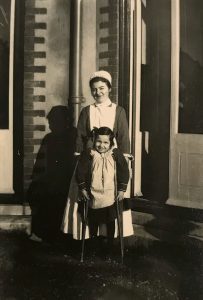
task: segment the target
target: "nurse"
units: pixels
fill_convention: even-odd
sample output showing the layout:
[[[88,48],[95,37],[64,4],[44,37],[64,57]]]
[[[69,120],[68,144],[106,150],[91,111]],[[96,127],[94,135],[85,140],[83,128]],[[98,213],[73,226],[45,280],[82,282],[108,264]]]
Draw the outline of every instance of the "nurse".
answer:
[[[130,151],[130,147],[128,126],[125,109],[111,101],[110,94],[112,87],[112,78],[109,72],[102,70],[93,73],[90,78],[89,83],[92,96],[96,102],[83,108],[80,114],[77,127],[76,148],[75,155],[80,155],[84,149],[93,148],[93,142],[92,131],[94,128],[107,127],[113,131],[115,138],[114,145],[122,152],[126,159],[131,158]],[[82,224],[80,215],[78,212],[78,200],[79,196],[77,183],[74,175],[71,183],[62,225],[62,232],[72,234],[74,239],[81,239],[82,229]],[[125,237],[133,234],[131,211],[130,209],[123,213],[123,223],[125,223],[123,234]],[[99,234],[105,235],[106,229],[101,226]],[[117,236],[117,227],[116,225],[115,236]],[[89,238],[89,234],[87,229],[87,234],[86,238]]]

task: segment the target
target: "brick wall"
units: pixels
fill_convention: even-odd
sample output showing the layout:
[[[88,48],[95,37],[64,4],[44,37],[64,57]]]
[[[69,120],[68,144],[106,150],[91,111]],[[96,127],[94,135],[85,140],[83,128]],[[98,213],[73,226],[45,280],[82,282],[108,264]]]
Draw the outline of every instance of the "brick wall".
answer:
[[[65,23],[68,18],[68,13],[70,1],[42,0],[25,0],[25,30],[24,53],[24,189],[26,190],[30,184],[33,165],[43,137],[48,131],[46,116],[52,106],[66,103],[68,98],[68,89],[69,61],[69,52],[64,49],[69,49],[68,26],[68,21]],[[113,85],[111,97],[114,102],[118,102],[118,71],[119,65],[118,61],[119,57],[119,29],[118,22],[119,0],[101,0],[96,2],[97,8],[97,45],[96,49],[97,61],[97,68],[109,71],[112,75],[113,81]]]
[[[69,86],[69,59],[70,37],[70,0],[25,0],[25,11],[24,56],[24,189],[27,189],[31,181],[31,176],[35,159],[43,138],[49,131],[49,126],[46,117],[50,110],[54,106],[68,104]],[[42,157],[39,166],[43,163],[44,158]]]
[[[42,138],[45,133],[45,106],[46,96],[45,92],[46,84],[45,76],[46,72],[46,46],[45,33],[47,29],[46,19],[47,11],[46,7],[44,7],[46,1],[32,0],[25,0],[25,20],[24,55],[24,189],[26,190],[30,183],[32,171],[36,154],[40,146]]]
[[[119,17],[118,19],[119,13],[119,0],[104,0],[102,1],[98,1],[97,6],[97,48],[98,52],[97,57],[97,62],[99,69],[103,69],[111,73],[113,81],[112,87],[111,98],[114,102],[118,102],[118,86],[119,54]]]

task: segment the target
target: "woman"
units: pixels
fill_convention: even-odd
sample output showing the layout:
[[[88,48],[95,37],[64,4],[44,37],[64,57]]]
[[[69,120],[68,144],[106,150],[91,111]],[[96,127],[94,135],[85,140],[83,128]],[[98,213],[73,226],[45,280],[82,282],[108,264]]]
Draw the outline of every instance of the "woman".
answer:
[[[116,138],[117,145],[121,152],[125,153],[125,156],[129,156],[130,149],[128,127],[125,110],[121,107],[117,105],[110,100],[109,95],[111,91],[112,79],[110,74],[106,71],[97,71],[90,77],[89,86],[90,84],[91,93],[95,101],[95,103],[83,108],[80,115],[77,128],[76,151],[79,155],[85,147],[92,147],[91,133],[94,128],[99,128],[103,126],[109,127],[113,131]]]
[[[112,79],[110,74],[106,71],[101,70],[94,73],[92,75],[89,82],[91,93],[95,101],[95,103],[83,108],[80,115],[77,128],[76,149],[76,155],[80,155],[83,150],[87,148],[92,148],[93,145],[91,133],[94,128],[99,128],[104,126],[109,128],[113,131],[115,138],[115,142],[120,151],[124,154],[125,157],[132,157],[129,153],[130,145],[129,140],[128,125],[126,117],[125,110],[111,101],[109,97],[112,85]],[[78,213],[78,187],[74,176],[73,176],[66,208],[64,213],[64,217],[62,225],[62,231],[65,233],[72,233],[74,239],[81,239],[82,227],[81,219]],[[130,210],[123,212],[123,220],[125,223],[123,235],[128,236],[133,234],[131,211]],[[106,229],[101,227],[100,233],[102,234]],[[89,237],[89,233],[87,229],[86,239]],[[117,236],[117,225],[115,231],[115,236]]]

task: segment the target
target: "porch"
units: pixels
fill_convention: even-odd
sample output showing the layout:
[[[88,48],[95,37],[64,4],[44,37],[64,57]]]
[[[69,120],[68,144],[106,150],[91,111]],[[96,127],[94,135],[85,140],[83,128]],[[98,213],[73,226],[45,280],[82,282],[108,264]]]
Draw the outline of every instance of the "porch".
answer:
[[[130,239],[127,243],[133,243],[134,239],[140,238],[145,240],[146,244],[150,244],[153,241],[161,241],[173,244],[177,244],[181,243],[185,244],[197,241],[203,241],[203,214],[202,210],[185,208],[165,204],[160,206],[157,202],[153,203],[151,201],[137,197],[137,198],[131,200],[133,208],[132,211],[132,216],[134,231],[134,238]],[[29,235],[31,230],[31,212],[28,205],[4,205],[0,205],[0,230],[13,231],[19,230]]]

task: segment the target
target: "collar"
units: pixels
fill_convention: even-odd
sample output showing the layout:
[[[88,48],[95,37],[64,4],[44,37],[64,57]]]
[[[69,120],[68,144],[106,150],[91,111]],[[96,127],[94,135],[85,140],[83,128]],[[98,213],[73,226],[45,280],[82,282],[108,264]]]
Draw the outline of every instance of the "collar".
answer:
[[[112,106],[112,103],[110,99],[108,98],[105,102],[101,103],[95,103],[97,102],[94,103],[95,107],[107,107]]]
[[[90,156],[95,156],[96,155],[98,157],[108,157],[108,156],[113,154],[113,150],[117,147],[114,146],[110,148],[107,152],[103,153],[102,154],[97,151],[98,150],[92,149],[90,151]]]

